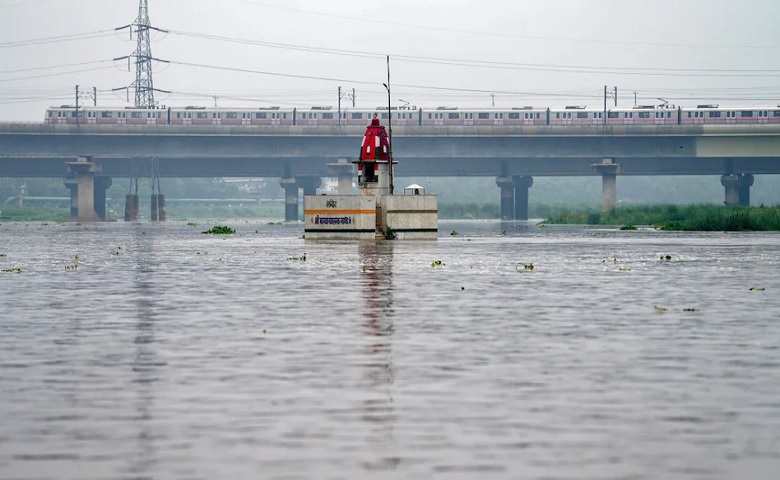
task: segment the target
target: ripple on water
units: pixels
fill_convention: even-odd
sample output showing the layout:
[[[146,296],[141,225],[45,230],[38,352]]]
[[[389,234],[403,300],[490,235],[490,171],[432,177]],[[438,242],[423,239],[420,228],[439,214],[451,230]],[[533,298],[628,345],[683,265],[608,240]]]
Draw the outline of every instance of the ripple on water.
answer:
[[[780,309],[773,293],[780,289],[780,243],[776,234],[688,234],[650,231],[628,232],[566,228],[505,227],[496,222],[443,222],[438,242],[314,243],[301,240],[301,225],[272,225],[236,222],[234,237],[205,236],[181,222],[162,225],[113,223],[87,227],[74,225],[2,224],[2,268],[19,265],[23,273],[0,275],[4,301],[0,330],[0,469],[7,478],[366,478],[637,478],[772,478],[780,468],[780,361]],[[516,267],[531,262],[534,270]]]

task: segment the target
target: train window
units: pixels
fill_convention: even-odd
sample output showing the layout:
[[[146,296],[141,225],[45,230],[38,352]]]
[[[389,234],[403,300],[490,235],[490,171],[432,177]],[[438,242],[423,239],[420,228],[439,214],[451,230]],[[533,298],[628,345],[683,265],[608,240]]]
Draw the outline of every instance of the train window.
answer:
[[[104,118],[111,118],[113,117],[113,113],[111,112],[103,111],[105,112],[101,112],[101,117]]]
[[[282,116],[283,119],[286,119],[287,117],[287,113],[283,113]]]
[[[577,112],[577,114],[576,118],[588,119],[588,114],[585,112]]]
[[[204,119],[208,118],[208,114],[205,112],[197,112],[196,114],[196,118],[200,119]]]
[[[638,118],[650,118],[650,112],[639,112],[638,114]]]
[[[236,119],[238,118],[238,114],[235,112],[227,112],[226,114],[226,118],[231,119]]]
[[[333,119],[333,113],[323,113],[322,118],[325,119]]]
[[[509,113],[508,116],[509,119],[518,119],[520,118],[519,113]],[[524,117],[526,119],[528,118],[528,114],[526,113]]]
[[[558,112],[556,112],[556,119],[560,118],[560,113]]]
[[[459,119],[459,113],[449,113],[448,116],[449,119]]]
[[[481,119],[489,119],[489,113],[478,113],[478,118]]]
[[[709,117],[712,118],[717,118],[721,117],[721,112],[717,111],[713,111],[709,112]]]
[[[608,112],[608,118],[619,118],[619,112]]]
[[[687,112],[688,119],[689,118],[691,118],[692,114],[691,112]]]
[[[752,117],[753,115],[753,111],[741,111],[741,117],[745,118],[748,117]]]
[[[388,114],[386,113],[382,113],[380,117],[382,119],[388,119]]]
[[[131,112],[131,118],[139,119],[142,118],[142,112]]]
[[[773,111],[773,116],[776,117],[780,117],[780,110],[777,110]]]
[[[267,117],[267,116],[266,112],[258,112],[260,113],[256,113],[256,119],[266,119]]]

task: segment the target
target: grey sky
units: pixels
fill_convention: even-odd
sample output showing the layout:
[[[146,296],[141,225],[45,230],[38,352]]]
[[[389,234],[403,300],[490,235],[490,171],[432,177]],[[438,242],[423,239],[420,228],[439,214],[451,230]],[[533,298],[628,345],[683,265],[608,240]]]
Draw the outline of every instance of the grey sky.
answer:
[[[373,107],[386,103],[384,53],[391,56],[394,105],[402,100],[427,108],[441,105],[480,106],[561,106],[575,104],[600,105],[604,85],[618,86],[620,105],[632,106],[636,89],[640,104],[659,103],[658,96],[677,104],[770,105],[780,104],[780,31],[775,27],[780,14],[780,2],[769,0],[553,0],[391,0],[384,2],[344,0],[149,0],[152,25],[172,31],[169,35],[156,34],[152,45],[154,56],[179,63],[155,65],[155,87],[176,93],[155,95],[165,105],[213,105],[216,94],[219,105],[286,106],[336,105],[338,85],[348,92],[355,87],[358,106]],[[127,106],[125,93],[111,93],[111,89],[128,85],[135,79],[125,63],[110,60],[132,53],[135,47],[126,33],[114,34],[112,29],[132,22],[137,14],[138,0],[0,0],[0,120],[41,121],[47,105],[72,104],[76,83],[88,91],[97,86],[99,105]],[[14,46],[15,42],[81,33],[94,34],[82,40]],[[194,37],[190,34],[229,37],[239,41],[224,41]],[[234,69],[276,73],[280,75],[240,72]],[[322,79],[302,79],[284,75],[312,76]],[[490,69],[477,62],[493,62]],[[360,57],[356,52],[378,53]]]

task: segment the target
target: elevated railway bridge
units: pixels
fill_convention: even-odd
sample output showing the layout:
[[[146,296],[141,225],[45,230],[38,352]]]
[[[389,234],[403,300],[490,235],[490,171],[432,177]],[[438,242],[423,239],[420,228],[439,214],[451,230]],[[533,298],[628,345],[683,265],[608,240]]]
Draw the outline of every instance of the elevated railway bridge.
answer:
[[[780,173],[780,124],[747,125],[501,126],[393,127],[393,151],[398,163],[395,176],[493,176],[500,191],[502,219],[525,219],[528,215],[528,195],[535,176],[602,176],[602,205],[606,210],[615,206],[618,176],[626,175],[720,175],[726,204],[749,204],[754,175]],[[276,177],[285,189],[288,221],[296,219],[299,188],[307,194],[315,193],[323,177],[353,176],[351,161],[357,157],[364,126],[186,126],[164,125],[121,126],[0,123],[0,177],[65,177],[75,206],[105,215],[105,192],[113,178],[158,175],[162,177]]]

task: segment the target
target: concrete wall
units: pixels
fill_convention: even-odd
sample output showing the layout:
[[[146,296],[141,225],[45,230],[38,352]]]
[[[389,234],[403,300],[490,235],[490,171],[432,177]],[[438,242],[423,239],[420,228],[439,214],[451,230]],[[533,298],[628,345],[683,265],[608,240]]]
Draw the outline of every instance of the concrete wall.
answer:
[[[374,239],[376,235],[376,197],[359,195],[306,195],[304,199],[304,225],[305,239]]]
[[[380,205],[387,227],[400,239],[436,239],[438,234],[438,197],[434,195],[395,195],[380,197]]]

